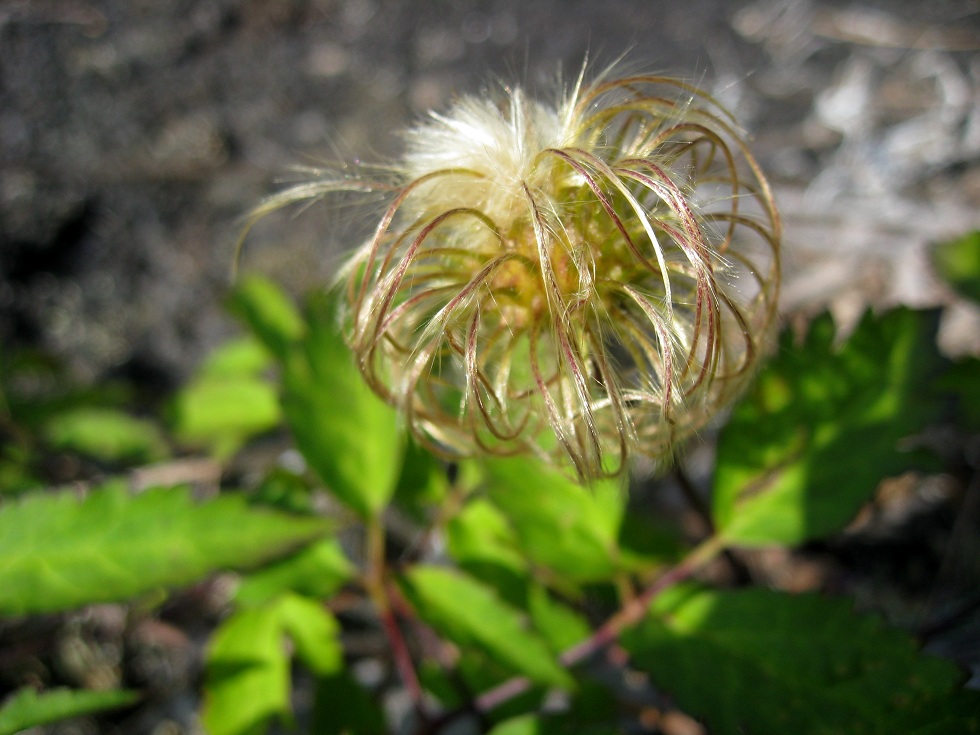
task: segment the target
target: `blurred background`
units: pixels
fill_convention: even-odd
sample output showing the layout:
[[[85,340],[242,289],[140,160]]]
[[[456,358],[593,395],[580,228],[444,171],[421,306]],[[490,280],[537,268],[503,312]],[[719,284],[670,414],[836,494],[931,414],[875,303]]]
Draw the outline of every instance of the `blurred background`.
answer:
[[[980,318],[933,277],[926,258],[930,245],[980,226],[980,13],[974,0],[843,2],[803,0],[727,1],[424,0],[3,0],[0,4],[0,337],[4,346],[36,346],[65,362],[82,382],[121,377],[158,390],[175,386],[233,326],[221,308],[242,216],[264,196],[295,177],[292,166],[382,160],[400,151],[399,130],[459,95],[514,80],[550,96],[560,75],[572,77],[586,59],[600,67],[625,54],[629,68],[674,74],[708,88],[735,112],[754,139],[753,146],[773,181],[786,222],[786,313],[832,308],[845,325],[868,304],[948,305],[940,340],[952,354],[980,351]],[[337,204],[271,218],[248,241],[243,267],[263,272],[297,292],[329,280],[360,230],[355,211]]]

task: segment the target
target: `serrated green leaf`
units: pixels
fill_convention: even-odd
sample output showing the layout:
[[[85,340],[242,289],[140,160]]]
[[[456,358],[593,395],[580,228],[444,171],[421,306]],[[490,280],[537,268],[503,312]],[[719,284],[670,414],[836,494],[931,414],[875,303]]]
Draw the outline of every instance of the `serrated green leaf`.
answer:
[[[489,478],[488,497],[508,518],[520,540],[521,548],[531,560],[576,581],[595,581],[608,579],[617,569],[617,540],[626,494],[617,481],[609,480],[585,488],[537,460],[525,458],[508,458],[489,461],[485,467]]]
[[[92,491],[83,501],[70,493],[34,493],[0,506],[0,614],[39,613],[70,609],[90,603],[120,600],[158,589],[190,584],[219,569],[247,569],[282,555],[326,533],[331,526],[323,519],[290,515],[249,507],[240,495],[224,495],[204,503],[194,503],[185,488],[154,489],[135,496],[116,484]]]
[[[263,604],[280,596],[285,592],[294,592],[313,598],[327,599],[353,577],[355,569],[341,549],[336,539],[328,539],[305,547],[292,556],[269,565],[246,576],[235,593],[235,600],[239,605],[252,606]]]
[[[523,615],[516,609],[504,603],[490,588],[459,572],[439,567],[417,566],[405,575],[406,593],[421,618],[459,645],[476,645],[490,657],[540,683],[567,687],[571,686],[571,678],[557,663],[541,638],[526,628]]]
[[[27,686],[5,701],[0,709],[0,735],[13,735],[24,730],[62,720],[129,705],[138,700],[139,696],[137,692],[122,690],[98,691],[76,690],[60,688],[39,693]]]
[[[399,477],[404,439],[395,411],[373,394],[357,369],[340,331],[336,306],[330,296],[321,294],[312,296],[307,311],[309,326],[308,333],[299,349],[290,356],[284,372],[283,407],[298,447],[311,467],[315,470],[339,499],[363,516],[375,515],[385,507],[393,494]]]
[[[670,694],[685,711],[705,720],[714,735],[783,735],[788,732],[797,735],[893,735],[934,721],[944,712],[949,698],[958,692],[963,677],[951,663],[919,652],[909,636],[887,628],[875,617],[854,614],[848,601],[830,600],[813,595],[790,595],[759,589],[722,593],[685,585],[666,591],[654,604],[646,621],[622,638],[634,665],[649,674],[657,686]],[[980,713],[980,696],[973,699]]]
[[[239,281],[229,300],[229,309],[246,323],[255,335],[270,352],[280,360],[286,360],[294,344],[302,335],[304,331],[303,321],[295,306],[279,287],[267,279],[250,274]]]
[[[933,261],[940,275],[964,296],[980,303],[980,229],[957,239],[938,245],[933,252]]]
[[[714,483],[713,515],[717,529],[731,545],[793,544],[837,531],[850,520],[883,478],[935,463],[924,453],[900,450],[899,443],[936,420],[943,405],[924,390],[944,364],[935,346],[936,314],[899,309],[878,318],[868,313],[844,345],[834,350],[835,328],[828,314],[811,323],[804,345],[796,346],[790,333],[784,334],[777,356],[761,373],[749,395],[737,407],[720,437]]]
[[[106,462],[127,462],[141,463],[157,461],[166,457],[169,453],[166,441],[156,424],[149,420],[135,418],[122,411],[110,408],[80,407],[56,414],[47,421],[43,429],[44,438],[53,448],[63,451],[72,451]]]

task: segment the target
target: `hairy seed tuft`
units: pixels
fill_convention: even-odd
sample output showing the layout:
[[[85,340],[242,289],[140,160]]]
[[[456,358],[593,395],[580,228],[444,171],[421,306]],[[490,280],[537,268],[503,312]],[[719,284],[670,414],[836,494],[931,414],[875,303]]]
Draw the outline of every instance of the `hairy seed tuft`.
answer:
[[[657,75],[579,82],[553,106],[528,98],[520,88],[506,89],[498,98],[466,97],[408,132],[406,154],[394,167],[394,181],[323,179],[285,192],[257,211],[338,191],[387,190],[391,199],[373,237],[354,255],[348,270],[349,340],[365,378],[379,396],[400,409],[420,442],[445,455],[534,453],[569,465],[582,480],[619,473],[634,455],[664,458],[676,443],[701,428],[743,389],[770,341],[778,295],[780,224],[771,191],[734,121],[710,96],[685,83]]]

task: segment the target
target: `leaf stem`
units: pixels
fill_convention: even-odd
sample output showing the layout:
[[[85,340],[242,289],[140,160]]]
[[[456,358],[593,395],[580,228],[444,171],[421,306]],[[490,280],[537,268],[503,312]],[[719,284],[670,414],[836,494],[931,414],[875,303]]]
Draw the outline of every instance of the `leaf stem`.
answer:
[[[559,657],[559,661],[566,667],[574,666],[615,641],[624,630],[640,621],[657,595],[667,588],[688,578],[709,561],[724,550],[723,537],[712,536],[693,549],[684,560],[658,577],[638,595],[628,602],[602,625],[587,639],[564,651]],[[515,677],[485,692],[475,700],[473,708],[476,712],[486,713],[530,688],[531,682],[525,677]]]

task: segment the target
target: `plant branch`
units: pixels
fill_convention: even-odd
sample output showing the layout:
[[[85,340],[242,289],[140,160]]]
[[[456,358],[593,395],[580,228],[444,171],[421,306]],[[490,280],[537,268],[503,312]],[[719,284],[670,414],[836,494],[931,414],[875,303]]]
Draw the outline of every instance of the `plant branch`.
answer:
[[[712,536],[693,550],[683,561],[660,576],[610,618],[587,639],[563,652],[559,657],[560,664],[568,667],[576,665],[617,640],[623,631],[640,621],[657,595],[667,588],[688,578],[724,549],[720,536]],[[514,677],[480,695],[474,702],[473,709],[480,713],[488,712],[530,688],[531,682],[525,677]]]

